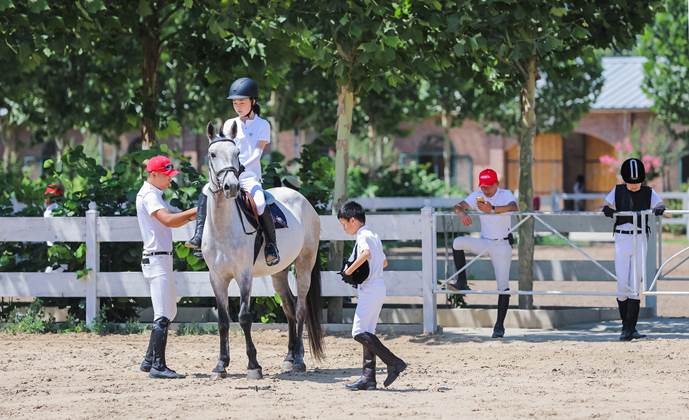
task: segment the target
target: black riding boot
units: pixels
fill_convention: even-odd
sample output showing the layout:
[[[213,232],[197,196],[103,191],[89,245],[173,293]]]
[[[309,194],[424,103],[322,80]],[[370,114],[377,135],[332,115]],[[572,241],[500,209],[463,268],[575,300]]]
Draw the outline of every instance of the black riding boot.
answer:
[[[366,347],[367,347],[370,352],[381,359],[387,366],[387,376],[384,382],[384,386],[387,387],[393,383],[397,378],[407,367],[406,363],[395,355],[373,334],[366,332],[355,335],[354,339]]]
[[[457,275],[455,281],[447,284],[447,289],[457,291],[464,290],[470,290],[467,281],[467,274],[465,270],[458,274]],[[466,259],[464,250],[457,250],[453,249],[453,257],[455,268],[458,271],[463,268],[466,264]]]
[[[148,347],[145,355],[143,360],[140,365],[140,370],[144,372],[149,372],[152,366],[153,362],[154,335],[152,331],[149,341]]]
[[[631,334],[629,328],[627,317],[629,302],[631,300],[627,299],[621,302],[618,298],[617,302],[621,320],[622,320],[622,329],[619,338],[620,341],[631,341]]]
[[[504,323],[508,308],[509,305],[510,295],[499,295],[498,302],[497,314],[497,318],[492,335],[492,338],[502,338],[505,332]]]
[[[628,303],[627,316],[628,322],[628,326],[630,333],[630,340],[635,339],[644,338],[647,336],[639,333],[636,329],[638,319],[640,310],[640,300],[634,299],[627,299]]]
[[[275,228],[270,209],[269,209],[267,205],[264,211],[259,217],[264,233],[265,243],[265,256],[267,266],[272,266],[278,264],[280,260],[279,254],[276,242]]]
[[[166,317],[162,317],[155,320],[151,334],[151,339],[153,343],[153,361],[151,369],[150,367],[149,377],[163,379],[174,379],[183,378],[186,376],[177,373],[166,366],[165,355],[167,339],[168,329],[170,321]]]
[[[350,384],[345,384],[346,388],[354,391],[363,390],[373,390],[377,387],[375,375],[376,376],[375,368],[376,370],[376,356],[364,345],[362,345],[363,351],[363,365],[361,377],[356,381]]]
[[[197,215],[196,226],[194,236],[185,243],[186,247],[194,249],[200,249],[202,242],[203,231],[205,223],[206,215],[207,201],[207,197],[202,191],[199,195],[197,202]]]

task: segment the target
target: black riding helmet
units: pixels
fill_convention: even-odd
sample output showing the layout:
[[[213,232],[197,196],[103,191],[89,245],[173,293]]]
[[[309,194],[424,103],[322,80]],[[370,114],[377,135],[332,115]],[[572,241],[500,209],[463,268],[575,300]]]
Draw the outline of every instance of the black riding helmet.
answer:
[[[243,77],[234,81],[230,86],[228,95],[226,99],[230,100],[239,99],[258,99],[258,86],[256,82],[252,79],[247,77]]]

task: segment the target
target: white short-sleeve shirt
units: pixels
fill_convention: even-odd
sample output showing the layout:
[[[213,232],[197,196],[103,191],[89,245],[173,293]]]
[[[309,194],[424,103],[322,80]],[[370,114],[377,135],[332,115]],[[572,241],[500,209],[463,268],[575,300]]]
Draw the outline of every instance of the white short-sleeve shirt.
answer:
[[[138,193],[136,199],[137,218],[142,235],[144,252],[172,252],[172,229],[159,222],[152,214],[156,211],[162,209],[172,210],[170,206],[164,201],[161,190],[145,181]]]
[[[511,215],[480,215],[481,231],[481,237],[488,239],[504,239],[508,234],[511,227]],[[492,197],[487,197],[483,192],[479,190],[472,193],[463,200],[474,210],[478,210],[477,201],[480,196],[487,202],[495,206],[504,206],[516,201],[516,199],[510,190],[498,188]]]
[[[384,282],[383,277],[384,260],[386,259],[383,249],[382,243],[377,234],[373,233],[365,224],[357,231],[356,238],[356,246],[357,254],[355,257],[353,250],[349,260],[353,260],[366,250],[369,250],[370,254],[368,260],[370,273],[368,279],[362,284],[370,284],[374,282]]]
[[[241,163],[245,165],[245,169],[255,174],[261,180],[262,175],[260,160],[253,161],[247,167],[245,162],[253,153],[260,141],[264,141],[270,143],[271,139],[270,132],[271,128],[268,121],[256,115],[254,118],[244,122],[238,117],[226,120],[223,126],[223,132],[226,136],[229,135],[233,122],[237,123],[237,135],[235,139],[240,149],[239,159]]]
[[[615,206],[615,197],[616,187],[615,187],[606,195],[605,200],[608,205],[614,208]],[[662,202],[661,197],[653,190],[651,190],[651,199],[650,208],[652,209]],[[616,229],[625,230],[633,230],[634,228],[633,223],[626,223],[616,227]]]

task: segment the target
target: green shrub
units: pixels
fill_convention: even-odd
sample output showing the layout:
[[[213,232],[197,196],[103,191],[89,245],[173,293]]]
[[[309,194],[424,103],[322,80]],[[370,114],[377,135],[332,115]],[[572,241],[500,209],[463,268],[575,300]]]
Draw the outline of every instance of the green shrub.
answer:
[[[9,323],[4,327],[4,331],[15,334],[20,333],[32,334],[49,332],[54,329],[54,318],[50,317],[46,318],[43,308],[43,303],[41,299],[35,299],[28,307],[18,308],[14,309],[10,317]]]

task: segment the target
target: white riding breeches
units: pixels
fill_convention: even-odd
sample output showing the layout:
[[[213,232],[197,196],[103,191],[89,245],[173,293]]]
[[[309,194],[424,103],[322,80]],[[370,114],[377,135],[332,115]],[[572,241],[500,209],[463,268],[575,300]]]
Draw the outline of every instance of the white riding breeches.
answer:
[[[636,273],[634,273],[634,235],[614,233],[615,247],[615,271],[617,278],[617,285],[618,299],[623,301],[629,298],[639,299],[640,284],[642,277],[643,261],[646,256],[647,244],[646,235],[642,234],[637,234],[636,245]]]
[[[154,314],[153,320],[163,317],[167,318],[171,321],[175,318],[177,310],[176,306],[177,300],[177,294],[173,269],[173,259],[171,255],[157,255],[155,256],[146,256],[142,258],[149,260],[147,264],[142,263],[142,269],[145,280],[149,283],[150,293]]]
[[[265,209],[266,203],[265,197],[261,183],[258,177],[252,172],[247,171],[240,174],[239,180],[240,188],[245,191],[249,192],[252,196],[256,205],[258,215],[262,215]],[[210,183],[207,183],[203,188],[203,193],[207,195],[210,193]]]
[[[364,332],[368,332],[374,334],[386,294],[386,288],[383,279],[377,279],[375,280],[369,279],[358,287],[357,300],[357,305],[355,311],[352,329],[352,337]]]
[[[497,288],[501,292],[509,289],[509,276],[512,257],[512,249],[508,241],[503,239],[495,240],[462,236],[454,239],[452,247],[456,250],[463,250],[468,251],[477,255],[482,253],[490,257],[495,273]]]

